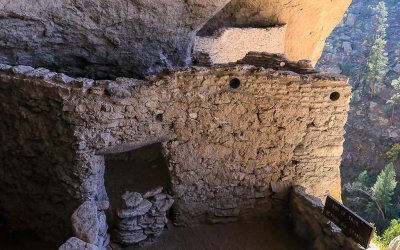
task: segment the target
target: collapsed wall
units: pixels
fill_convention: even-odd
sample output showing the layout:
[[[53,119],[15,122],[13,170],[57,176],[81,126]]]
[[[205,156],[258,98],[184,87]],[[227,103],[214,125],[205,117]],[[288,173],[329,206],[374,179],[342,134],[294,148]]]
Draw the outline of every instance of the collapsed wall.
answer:
[[[241,216],[259,215],[272,218],[286,215],[289,185],[296,184],[306,187],[308,192],[324,200],[326,194],[334,192],[340,196],[340,179],[339,168],[344,129],[351,93],[346,78],[308,71],[309,64],[291,62],[279,55],[273,68],[282,67],[282,71],[246,65],[221,65],[208,68],[193,67],[165,71],[144,81],[118,77],[116,81],[73,78],[40,68],[0,66],[0,139],[0,158],[4,160],[0,166],[0,195],[2,216],[7,217],[9,225],[35,229],[43,237],[64,241],[71,235],[69,217],[82,201],[108,200],[104,184],[105,167],[103,154],[122,152],[159,142],[168,165],[171,184],[171,194],[175,200],[172,213],[176,224],[232,221]],[[261,53],[255,58],[259,61],[271,59],[271,54]],[[298,72],[288,71],[287,64]],[[251,65],[250,55],[245,61]]]

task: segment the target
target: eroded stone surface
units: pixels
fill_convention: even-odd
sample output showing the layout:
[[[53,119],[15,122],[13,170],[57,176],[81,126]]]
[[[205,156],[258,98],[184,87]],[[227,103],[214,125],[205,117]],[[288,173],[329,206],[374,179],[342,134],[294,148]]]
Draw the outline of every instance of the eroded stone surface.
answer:
[[[281,24],[288,24],[285,39],[285,52],[291,60],[310,59],[314,64],[320,56],[325,39],[340,20],[351,1],[347,0],[321,1],[295,0],[264,1],[220,0],[142,0],[138,1],[110,0],[65,1],[59,0],[45,0],[38,2],[26,1],[12,1],[0,0],[0,63],[19,65],[41,66],[72,75],[94,78],[113,78],[121,76],[140,77],[160,72],[164,67],[183,66],[190,63],[190,55],[196,33],[205,23],[229,3],[216,17],[209,21],[204,30],[211,32],[222,27],[255,27],[264,28]]]
[[[125,208],[130,208],[138,206],[142,201],[143,200],[142,195],[136,192],[128,192],[128,191],[124,193],[121,198],[122,198],[122,207]]]
[[[325,40],[342,18],[344,13],[352,1],[350,0],[315,1],[303,0],[268,0],[264,1],[244,0],[232,0],[216,16],[207,23],[199,33],[199,35],[210,35],[216,30],[223,27],[267,27],[279,24],[287,24],[285,43],[285,54],[292,60],[299,60],[306,59],[311,60],[314,65],[321,55],[324,45]]]
[[[80,239],[86,242],[91,243],[96,243],[99,230],[99,220],[97,216],[97,208],[94,202],[87,201],[82,204],[71,216],[72,225],[74,234]],[[105,219],[101,220],[104,224]]]
[[[196,36],[193,50],[192,63],[196,65],[195,61],[201,61],[202,52],[209,55],[212,63],[217,64],[235,62],[245,57],[247,53],[251,51],[257,52],[284,53],[286,25],[281,26],[266,28],[223,28],[215,31],[213,36],[202,37]],[[196,58],[198,54],[200,57]]]
[[[161,193],[163,187],[155,187],[144,195],[143,197],[152,198],[151,201],[143,199],[141,203],[135,206],[132,206],[128,209],[121,208],[116,212],[121,219],[117,219],[115,222],[116,227],[113,231],[112,239],[117,242],[125,245],[128,244],[133,244],[145,241],[150,242],[156,240],[162,233],[164,228],[168,222],[167,216],[167,212],[171,207],[174,202],[173,198],[167,194]],[[123,205],[127,197],[137,197],[137,193],[133,192],[126,192],[121,198],[121,199]]]
[[[290,211],[294,225],[294,232],[299,236],[307,241],[311,249],[328,250],[340,250],[344,249],[349,250],[359,250],[364,249],[351,238],[344,235],[338,227],[327,219],[323,213],[323,205],[320,199],[316,197],[307,194],[304,187],[296,186],[291,189],[290,196]],[[371,243],[368,249],[373,250],[379,249],[377,246]]]
[[[83,241],[75,237],[70,237],[65,243],[59,247],[59,250],[98,250],[98,248],[94,245]]]
[[[69,74],[95,78],[113,78],[121,76],[137,77],[157,73],[165,67],[184,65],[188,63],[196,31],[230,0],[193,0],[189,1],[179,0],[144,0],[136,1],[114,0],[94,0],[82,1],[46,0],[37,2],[27,1],[12,1],[0,0],[0,63],[28,65],[36,67],[41,66]]]

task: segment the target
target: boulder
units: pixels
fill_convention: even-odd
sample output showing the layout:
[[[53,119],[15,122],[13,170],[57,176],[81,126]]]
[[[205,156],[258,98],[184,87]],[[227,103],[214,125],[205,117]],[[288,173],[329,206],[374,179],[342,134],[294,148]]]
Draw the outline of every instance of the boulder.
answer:
[[[70,237],[65,243],[59,247],[59,250],[98,250],[98,247],[94,245],[83,241],[75,237]]]
[[[140,193],[134,192],[128,192],[128,191],[124,193],[121,198],[122,198],[122,207],[125,208],[130,208],[138,206],[141,203],[143,199]]]
[[[141,201],[141,202],[137,207],[124,209],[119,209],[117,212],[118,217],[123,218],[127,218],[142,215],[146,214],[150,209],[152,207],[152,203],[149,201],[145,199]]]
[[[86,242],[90,243],[94,243],[97,241],[97,237],[99,230],[99,224],[97,212],[97,207],[94,202],[86,201],[72,214],[71,218],[73,231],[76,237]]]
[[[356,15],[351,13],[349,14],[348,15],[346,21],[346,25],[352,27],[355,25],[356,19]]]
[[[350,42],[343,42],[343,46],[344,52],[349,53],[353,52],[352,51],[352,46]]]
[[[397,73],[400,73],[400,63],[399,63],[397,64],[396,65],[396,66],[391,69]]]
[[[146,199],[154,196],[161,193],[163,189],[163,187],[159,186],[157,187],[156,187],[147,192],[143,195],[143,199],[144,198]]]

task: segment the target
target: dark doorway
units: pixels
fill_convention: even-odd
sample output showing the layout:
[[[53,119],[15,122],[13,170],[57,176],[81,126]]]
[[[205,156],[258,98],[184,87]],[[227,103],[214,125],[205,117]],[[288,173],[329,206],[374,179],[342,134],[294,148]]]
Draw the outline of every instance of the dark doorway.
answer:
[[[168,193],[168,189],[169,177],[167,164],[161,152],[161,143],[156,143],[134,150],[121,153],[111,154],[105,154],[105,186],[109,197],[112,210],[113,210],[118,206],[122,194],[126,191],[143,193],[157,186],[163,186],[163,193]]]

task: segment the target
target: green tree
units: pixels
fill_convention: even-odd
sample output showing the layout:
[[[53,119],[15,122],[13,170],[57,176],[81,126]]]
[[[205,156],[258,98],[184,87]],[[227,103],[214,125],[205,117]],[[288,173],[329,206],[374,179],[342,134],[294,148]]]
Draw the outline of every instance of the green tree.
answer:
[[[386,35],[387,21],[388,11],[387,13],[385,2],[381,1],[374,9],[376,13],[373,26],[374,32],[372,38],[370,51],[367,66],[367,71],[366,80],[370,83],[371,87],[371,98],[373,97],[375,84],[383,79],[388,62],[388,55],[385,50],[386,42]]]
[[[383,209],[386,215],[387,209],[391,204],[391,201],[394,194],[394,190],[397,184],[396,178],[395,180],[396,174],[394,168],[393,163],[389,163],[382,172],[378,175],[377,180],[372,188],[372,190],[376,199]]]
[[[364,186],[368,186],[368,185],[370,178],[367,172],[367,170],[363,170],[365,171],[362,171],[359,175],[356,180],[356,182],[358,182],[364,185]]]
[[[382,236],[382,243],[386,246],[388,246],[391,241],[396,237],[400,235],[400,225],[396,219],[392,219],[394,220],[391,220],[391,226],[385,230]]]
[[[390,122],[390,125],[393,125],[394,115],[395,108],[396,104],[398,104],[400,100],[400,76],[398,79],[394,79],[391,83],[392,86],[396,92],[392,95],[392,97],[386,102],[391,105],[392,111]]]
[[[399,160],[400,154],[400,144],[398,143],[397,143],[393,145],[391,149],[387,152],[386,151],[386,155],[391,161],[392,162],[397,162]]]

